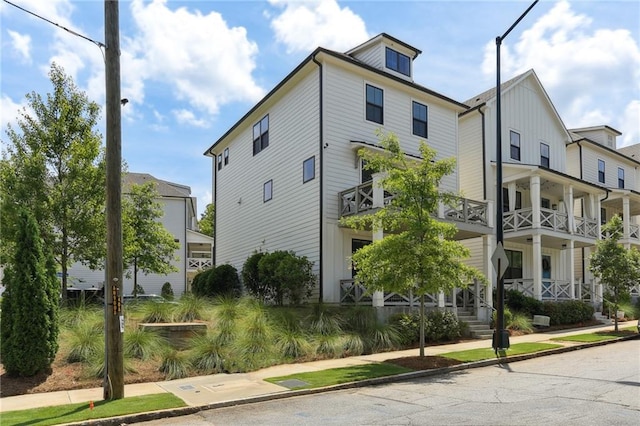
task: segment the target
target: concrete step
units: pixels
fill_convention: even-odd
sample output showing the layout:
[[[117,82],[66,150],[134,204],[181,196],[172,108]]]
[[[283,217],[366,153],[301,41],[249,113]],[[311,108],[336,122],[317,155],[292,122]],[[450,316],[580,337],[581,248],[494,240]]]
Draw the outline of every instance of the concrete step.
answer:
[[[472,331],[471,333],[471,337],[477,339],[482,339],[486,340],[487,339],[491,339],[493,336],[493,330],[489,329],[488,331]]]

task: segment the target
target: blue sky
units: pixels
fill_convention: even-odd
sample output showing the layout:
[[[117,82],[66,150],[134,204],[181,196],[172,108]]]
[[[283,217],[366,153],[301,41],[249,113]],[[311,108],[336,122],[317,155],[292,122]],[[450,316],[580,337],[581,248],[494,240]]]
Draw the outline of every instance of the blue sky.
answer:
[[[202,153],[317,46],[344,51],[383,31],[422,50],[413,68],[418,83],[461,102],[495,85],[495,37],[504,33],[532,1],[342,1],[330,0],[208,1],[133,0],[120,2],[122,96],[131,100],[123,110],[123,157],[130,171],[150,173],[158,178],[191,186],[201,213],[211,200],[211,161]],[[502,52],[502,81],[533,67],[568,128],[606,124],[622,132],[618,146],[640,143],[640,1],[540,1],[503,43]],[[25,105],[25,94],[34,91],[44,94],[52,90],[47,74],[53,61],[59,64],[92,99],[104,106],[104,66],[102,52],[94,45],[0,1],[1,72],[0,77],[0,137],[5,144],[7,123],[15,122],[18,109]],[[97,41],[104,41],[104,1],[10,0],[12,2]],[[104,112],[99,131],[104,135]]]

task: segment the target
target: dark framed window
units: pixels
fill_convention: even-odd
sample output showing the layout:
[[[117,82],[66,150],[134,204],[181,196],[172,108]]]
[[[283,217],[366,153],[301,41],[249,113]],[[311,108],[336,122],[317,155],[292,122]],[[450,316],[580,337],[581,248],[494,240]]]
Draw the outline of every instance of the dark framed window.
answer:
[[[218,170],[221,170],[223,166],[223,158],[222,154],[219,154],[217,158],[217,166]]]
[[[600,210],[600,221],[601,225],[605,225],[607,222],[607,215],[606,208],[601,207]]]
[[[549,209],[551,208],[551,204],[549,199],[545,198],[541,198],[541,207],[544,208]]]
[[[523,257],[523,253],[521,251],[509,250],[505,250],[505,251],[509,264],[504,274],[504,279],[519,279],[523,278],[523,265],[522,261]]]
[[[598,162],[598,181],[601,183],[605,183],[605,161],[599,159]]]
[[[548,144],[542,143],[540,145],[540,164],[542,167],[549,168],[550,166],[550,149]]]
[[[509,193],[508,188],[503,188],[503,212],[506,212],[510,210],[509,207]],[[522,208],[522,195],[520,191],[516,191],[515,210],[518,210]]]
[[[366,120],[378,123],[383,125],[383,90],[374,86],[367,84],[366,87]]]
[[[410,76],[410,58],[407,56],[388,47],[386,49],[386,66],[387,68],[398,72],[407,76]]]
[[[224,151],[224,164],[225,166],[229,164],[229,148],[226,148]]]
[[[518,160],[519,162],[521,158],[520,141],[520,134],[514,131],[510,131],[510,155],[511,159]]]
[[[269,146],[269,116],[268,114],[253,126],[253,154],[254,156]]]
[[[413,130],[413,134],[422,137],[427,138],[427,106],[414,101],[412,103],[412,108],[413,122],[412,126]]]
[[[315,156],[312,156],[303,162],[303,183],[305,183],[315,178]]]
[[[624,189],[625,185],[625,172],[623,168],[618,168],[618,188],[623,189]]]
[[[266,202],[271,200],[272,198],[273,184],[272,180],[268,180],[270,181],[265,182],[263,186],[263,202]]]

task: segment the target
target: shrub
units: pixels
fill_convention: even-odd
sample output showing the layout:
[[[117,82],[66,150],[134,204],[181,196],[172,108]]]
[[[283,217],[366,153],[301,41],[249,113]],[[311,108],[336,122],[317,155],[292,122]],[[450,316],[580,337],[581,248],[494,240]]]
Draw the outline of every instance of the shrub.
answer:
[[[505,290],[505,305],[513,312],[519,312],[532,317],[534,315],[540,315],[543,311],[543,302],[514,289]]]
[[[305,256],[300,257],[295,255],[293,251],[277,251],[265,254],[258,262],[258,274],[260,285],[265,287],[265,300],[272,301],[281,306],[286,301],[291,304],[299,304],[311,295],[315,282],[315,277],[312,272],[313,263],[308,260]]]
[[[144,288],[139,284],[136,283],[135,285],[134,292],[133,294],[140,295],[145,294]]]
[[[238,276],[237,270],[232,265],[224,264],[209,269],[197,275],[192,284],[192,290],[194,295],[204,297],[215,297],[224,295],[228,295],[234,297],[239,297],[241,294],[241,285]]]
[[[555,302],[543,302],[543,312],[542,314],[550,317],[550,325],[567,325],[574,324],[591,320],[593,318],[594,310],[593,306],[578,300],[567,300],[569,301]]]
[[[514,312],[510,321],[506,326],[506,329],[511,330],[516,330],[521,331],[526,333],[530,333],[534,331],[532,323],[532,319],[526,314]]]
[[[263,301],[267,300],[269,296],[269,289],[260,281],[258,264],[265,254],[261,252],[255,252],[250,256],[248,257],[243,266],[241,274],[244,286],[248,293],[257,298]]]
[[[206,296],[207,288],[207,283],[209,275],[212,273],[214,268],[210,268],[202,271],[195,275],[192,282],[191,286],[191,290],[193,294],[200,296]]]
[[[224,372],[225,368],[224,362],[225,356],[225,349],[218,336],[209,333],[206,335],[197,337],[193,339],[191,349],[192,349],[191,362],[194,368],[200,372],[208,374],[219,373]]]
[[[512,322],[513,318],[513,314],[509,308],[505,306],[504,311],[504,323],[505,329],[507,328],[508,324]],[[494,310],[492,314],[492,325],[491,323],[492,328],[497,328],[497,310]]]
[[[464,324],[458,320],[455,314],[449,311],[430,311],[425,316],[425,340],[432,342],[454,340],[461,336],[464,329]],[[418,312],[414,312],[409,314],[405,313],[393,316],[390,322],[397,330],[399,335],[399,343],[406,345],[412,345],[419,342],[420,317]]]
[[[143,360],[147,360],[152,358],[166,347],[167,342],[156,333],[139,328],[136,328],[125,333],[124,334],[124,352],[125,356]]]
[[[198,297],[191,293],[187,293],[181,297],[174,313],[174,319],[179,322],[190,322],[203,319],[205,308],[205,302],[202,298]]]
[[[173,300],[174,298],[174,293],[171,285],[169,282],[165,282],[162,287],[161,291],[161,295],[164,299],[169,300]]]
[[[148,301],[141,304],[140,309],[143,316],[141,322],[148,323],[162,323],[171,322],[173,315],[172,311],[173,305],[168,303],[160,303],[153,301]]]
[[[165,374],[165,378],[168,380],[183,378],[188,376],[189,368],[189,361],[187,353],[185,352],[174,350],[169,350],[163,354],[161,364],[159,371]]]
[[[69,339],[70,351],[66,358],[67,362],[71,363],[80,362],[89,362],[97,355],[104,351],[104,337],[100,332],[100,327],[89,322],[85,322],[76,325],[69,330]]]

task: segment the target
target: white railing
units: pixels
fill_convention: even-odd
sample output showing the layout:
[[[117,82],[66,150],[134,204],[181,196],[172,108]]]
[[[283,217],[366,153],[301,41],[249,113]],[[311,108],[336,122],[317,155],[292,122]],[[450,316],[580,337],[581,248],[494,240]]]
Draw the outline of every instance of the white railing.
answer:
[[[555,301],[560,300],[568,300],[572,299],[572,286],[570,281],[551,279],[543,279],[541,289],[541,300],[551,300]],[[534,283],[534,279],[504,279],[504,285],[505,289],[515,289],[530,297],[535,297]]]
[[[565,213],[561,213],[556,210],[547,209],[541,208],[540,226],[543,228],[551,229],[555,231],[569,232],[568,219],[568,215]]]
[[[514,289],[530,297],[534,297],[534,286],[533,279],[504,279],[504,286],[505,290]]]
[[[503,228],[505,232],[512,231],[517,231],[525,229],[531,229],[533,226],[533,212],[531,208],[527,208],[523,209],[520,209],[513,211],[504,212],[503,217]]]
[[[534,227],[534,217],[532,208],[525,208],[516,210],[504,212],[503,217],[503,228],[505,232],[512,232],[531,229]],[[541,208],[540,211],[540,228],[550,229],[558,232],[569,233],[569,218],[567,214],[554,210]],[[575,227],[574,233],[585,237],[597,238],[598,234],[597,220],[580,217],[574,217]]]
[[[445,206],[444,217],[453,221],[467,223],[473,223],[488,226],[488,203],[468,199],[460,197],[456,199],[456,203],[452,206]]]
[[[187,269],[194,270],[210,268],[212,265],[212,259],[210,258],[188,258],[187,261]]]
[[[340,280],[340,304],[355,304],[357,305],[365,303],[371,306],[372,300],[372,295],[367,292],[364,286],[358,284],[352,279]],[[383,298],[385,306],[401,306],[418,307],[421,299],[411,293],[407,295],[402,295],[398,293],[385,293]],[[438,297],[434,294],[427,294],[425,297],[425,307],[434,307],[438,306]]]
[[[640,240],[640,225],[632,224],[629,225],[629,230],[630,234],[629,235],[630,239]]]
[[[597,220],[580,217],[574,217],[575,229],[575,234],[585,237],[596,238],[598,237],[598,227]]]

